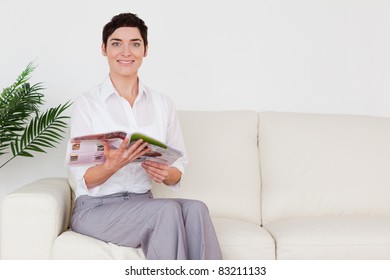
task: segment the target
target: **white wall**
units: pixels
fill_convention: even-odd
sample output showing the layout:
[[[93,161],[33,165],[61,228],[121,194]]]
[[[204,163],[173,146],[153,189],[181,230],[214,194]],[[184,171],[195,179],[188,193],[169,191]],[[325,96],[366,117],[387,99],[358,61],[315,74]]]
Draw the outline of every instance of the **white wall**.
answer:
[[[390,116],[390,35],[390,1],[381,0],[272,0],[223,0],[217,1],[203,0],[191,1],[169,0],[117,0],[113,1],[85,0],[52,1],[48,0],[0,0],[0,89],[10,85],[29,62],[34,60],[38,66],[31,81],[46,83],[46,106],[55,106],[73,98],[83,91],[99,83],[107,74],[106,60],[100,54],[101,28],[112,16],[120,12],[134,12],[144,19],[149,27],[149,55],[142,68],[141,77],[149,86],[171,96],[179,110],[234,110],[238,109],[355,114]],[[32,159],[18,158],[0,170],[0,198],[20,185],[35,179],[47,176],[66,176],[63,164],[64,146],[59,149],[50,150],[49,155],[38,155]]]

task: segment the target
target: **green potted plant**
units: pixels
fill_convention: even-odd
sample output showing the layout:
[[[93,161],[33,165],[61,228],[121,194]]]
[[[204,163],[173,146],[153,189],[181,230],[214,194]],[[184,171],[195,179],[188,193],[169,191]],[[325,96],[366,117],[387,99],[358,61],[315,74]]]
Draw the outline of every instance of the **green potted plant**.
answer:
[[[69,101],[56,107],[49,109],[42,113],[40,111],[40,106],[44,103],[42,90],[43,88],[41,83],[31,85],[28,81],[35,67],[31,62],[16,80],[10,87],[4,88],[0,96],[0,159],[4,154],[13,153],[10,158],[0,165],[0,169],[17,156],[33,157],[33,152],[45,152],[45,148],[52,148],[59,144],[67,127],[65,120],[70,117],[63,115],[64,111],[72,104]]]

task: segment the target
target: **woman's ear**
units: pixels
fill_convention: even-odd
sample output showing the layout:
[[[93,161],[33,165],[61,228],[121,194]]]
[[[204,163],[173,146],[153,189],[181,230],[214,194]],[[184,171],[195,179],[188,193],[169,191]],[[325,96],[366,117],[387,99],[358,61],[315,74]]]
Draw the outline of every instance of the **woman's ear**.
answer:
[[[106,56],[107,55],[106,50],[105,44],[103,43],[102,42],[101,48],[103,56]]]
[[[145,58],[148,54],[148,46],[149,45],[145,46],[144,56]]]

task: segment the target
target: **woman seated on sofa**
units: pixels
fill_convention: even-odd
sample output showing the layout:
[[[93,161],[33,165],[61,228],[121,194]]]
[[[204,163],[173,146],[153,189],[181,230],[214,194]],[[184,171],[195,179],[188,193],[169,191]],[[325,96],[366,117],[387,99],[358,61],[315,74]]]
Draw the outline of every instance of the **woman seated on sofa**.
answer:
[[[179,187],[186,160],[186,155],[179,159],[171,166],[149,161],[140,164],[132,162],[149,151],[147,143],[139,140],[127,149],[129,139],[125,139],[117,150],[112,150],[105,142],[104,153],[106,160],[103,164],[94,166],[71,167],[71,171],[77,182],[76,193],[76,201],[71,222],[72,230],[104,241],[130,247],[141,247],[147,259],[221,259],[222,257],[217,238],[206,205],[201,201],[182,199],[153,199],[150,189],[152,180],[174,188]],[[169,98],[148,88],[138,79],[138,71],[148,51],[147,28],[143,20],[131,13],[115,15],[110,22],[105,25],[103,31],[102,54],[107,57],[110,70],[109,75],[101,84],[78,97],[74,104],[71,122],[71,137],[121,130],[131,132],[142,132],[160,140],[175,148],[185,152],[181,131],[174,107]]]

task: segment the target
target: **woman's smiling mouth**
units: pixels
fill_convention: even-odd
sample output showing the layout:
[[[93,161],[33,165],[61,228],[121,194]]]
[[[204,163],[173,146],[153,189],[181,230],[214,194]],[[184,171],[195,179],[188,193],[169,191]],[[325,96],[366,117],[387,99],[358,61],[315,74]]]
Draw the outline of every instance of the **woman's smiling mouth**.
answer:
[[[117,61],[121,64],[130,64],[134,63],[134,60],[119,60]]]
[[[119,60],[117,61],[119,64],[128,65],[135,63],[134,62],[134,60]]]

